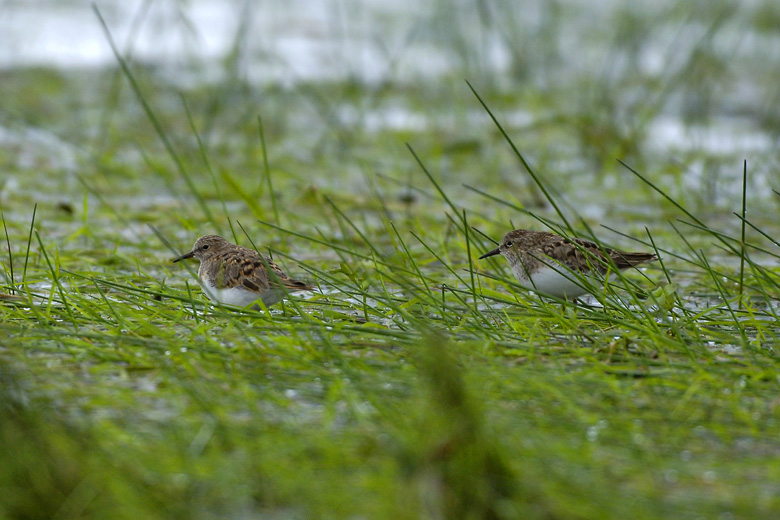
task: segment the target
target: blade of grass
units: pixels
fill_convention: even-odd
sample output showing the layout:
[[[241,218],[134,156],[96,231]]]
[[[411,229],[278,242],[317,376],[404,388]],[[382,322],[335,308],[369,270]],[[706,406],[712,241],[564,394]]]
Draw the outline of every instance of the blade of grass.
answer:
[[[469,87],[500,132],[512,149],[515,155],[532,178],[534,182],[544,195],[546,199],[554,209],[562,222],[569,231],[573,232],[572,228],[559,206],[546,187],[536,173],[530,166],[523,155],[516,146],[505,130],[486,103],[467,79],[466,82]]]
[[[92,8],[97,17],[116,60],[120,66],[144,112],[155,130],[164,147],[176,166],[178,171],[203,211],[208,221],[217,228],[217,223],[205,200],[198,190],[180,158],[176,152],[160,122],[140,88],[127,62],[122,56],[117,48],[107,24],[96,4],[92,2]]]
[[[188,104],[185,97],[182,94],[181,99],[190,128],[196,139],[197,145],[203,161],[210,178],[211,178],[216,194],[220,201],[224,215],[228,217],[227,207],[221,191],[220,184],[217,179],[207,155],[206,150],[201,138],[200,133],[197,129]]]
[[[35,235],[41,250],[41,252],[49,268],[52,278],[65,308],[75,329],[79,331],[79,327],[65,293],[64,287],[62,285],[56,270],[50,260],[49,256],[37,231],[35,231]]]
[[[744,304],[743,296],[744,290],[744,273],[746,249],[745,241],[746,233],[746,207],[747,161],[745,159],[743,167],[742,192],[742,207],[741,230],[740,266],[739,285],[739,309],[742,309]]]
[[[13,256],[10,243],[10,239],[5,219],[3,213],[0,213],[0,215],[2,218],[3,226],[5,234],[6,241],[9,260],[10,282],[10,290],[11,294],[15,294],[16,291],[15,286],[15,280],[13,262]]]
[[[263,158],[264,172],[272,207],[273,214],[277,225],[281,225],[275,194],[272,183],[272,178],[269,164],[264,131],[264,126],[262,121],[262,117],[258,114],[258,128]]]
[[[26,285],[27,277],[26,278],[27,273],[28,263],[34,227],[37,209],[37,203],[35,203],[32,214],[27,244],[22,276],[22,283]]]
[[[718,275],[710,268],[710,265],[703,251],[699,251],[699,255],[713,281],[716,288],[733,321],[733,323],[739,332],[743,348],[747,349],[748,345],[748,339],[744,327],[737,317],[735,312],[726,294]]]
[[[467,218],[465,208],[462,212],[462,220],[466,243],[466,249],[469,266],[470,279],[473,296],[473,303],[475,307],[477,304],[477,292],[475,280],[473,261],[471,253],[471,243]]]
[[[444,200],[456,215],[460,213],[460,209],[452,202],[419,157],[409,143],[406,143],[407,148],[411,153],[415,160],[433,185]]]

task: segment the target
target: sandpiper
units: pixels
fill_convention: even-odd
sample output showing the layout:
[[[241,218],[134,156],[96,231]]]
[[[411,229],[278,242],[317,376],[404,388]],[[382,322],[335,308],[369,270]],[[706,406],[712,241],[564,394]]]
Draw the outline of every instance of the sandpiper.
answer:
[[[172,262],[177,262],[194,257],[201,261],[198,275],[203,292],[214,302],[243,307],[260,300],[268,307],[282,300],[288,292],[315,289],[302,281],[292,279],[286,275],[278,265],[254,250],[231,243],[217,235],[206,235],[197,239],[191,251],[176,258]]]
[[[481,259],[500,254],[506,257],[515,276],[522,286],[544,295],[572,299],[589,292],[603,282],[603,278],[609,271],[622,270],[656,260],[657,256],[653,253],[625,252],[602,247],[590,241],[579,239],[568,239],[554,233],[519,229],[508,232],[501,240],[497,248],[479,257]]]

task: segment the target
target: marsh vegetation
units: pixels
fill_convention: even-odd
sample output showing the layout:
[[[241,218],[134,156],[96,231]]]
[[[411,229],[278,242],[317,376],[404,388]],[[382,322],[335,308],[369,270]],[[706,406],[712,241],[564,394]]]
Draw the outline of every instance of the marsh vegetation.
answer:
[[[207,2],[144,2],[131,20],[117,20],[110,2],[82,22],[106,31],[99,43],[110,50],[116,24],[127,28],[109,64],[97,67],[8,65],[0,73],[0,205],[5,239],[0,264],[0,517],[20,518],[767,518],[780,512],[780,460],[778,215],[780,12],[772,1],[720,1],[584,4],[573,2],[410,3],[391,9],[369,2],[323,2],[316,8],[233,2],[231,53],[199,59],[203,30],[188,17]],[[518,227],[560,231],[621,249],[657,251],[660,261],[623,276],[581,304],[545,299],[519,287],[503,259],[477,261],[506,231]],[[261,311],[214,306],[202,295],[193,271],[170,262],[210,232],[271,255],[286,272],[320,288]],[[157,26],[187,42],[187,59],[147,56],[135,36]]]

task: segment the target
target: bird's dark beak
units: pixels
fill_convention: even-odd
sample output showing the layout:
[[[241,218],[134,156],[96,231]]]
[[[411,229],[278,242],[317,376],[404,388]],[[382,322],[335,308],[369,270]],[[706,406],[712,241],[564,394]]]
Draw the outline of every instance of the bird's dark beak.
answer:
[[[178,257],[173,260],[173,263],[179,262],[179,261],[191,258],[194,256],[194,251],[191,251],[187,253]]]
[[[497,248],[493,250],[480,256],[479,259],[482,259],[490,257],[495,255],[500,254],[500,248]]]

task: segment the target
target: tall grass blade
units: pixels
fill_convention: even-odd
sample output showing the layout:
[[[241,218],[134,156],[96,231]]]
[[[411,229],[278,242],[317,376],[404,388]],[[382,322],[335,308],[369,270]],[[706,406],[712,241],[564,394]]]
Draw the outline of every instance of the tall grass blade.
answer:
[[[15,281],[13,259],[13,255],[10,243],[10,239],[4,215],[4,213],[0,213],[0,217],[2,217],[3,226],[5,234],[7,248],[9,260],[10,283],[9,285],[11,294],[15,294],[16,290],[15,285]]]
[[[747,160],[745,160],[743,167],[742,189],[741,234],[740,261],[739,290],[739,310],[743,309],[744,303],[743,295],[744,289],[744,275],[745,267],[746,245],[746,201],[747,179]]]
[[[512,149],[514,153],[533,180],[536,185],[542,192],[546,199],[554,209],[560,219],[568,230],[573,234],[573,229],[555,200],[548,189],[528,163],[523,155],[516,146],[506,131],[486,103],[468,80],[466,82],[469,87],[500,132]]]
[[[118,50],[108,27],[97,5],[93,3],[92,7],[104,32],[106,38],[116,59],[129,82],[133,91],[143,110],[156,132],[164,147],[176,166],[179,173],[196,199],[208,221],[216,226],[216,221],[207,204],[197,188],[176,151],[168,138],[166,133],[142,91],[127,63]]]
[[[279,211],[277,205],[276,196],[272,182],[272,177],[269,164],[264,128],[262,117],[258,114],[258,130],[261,144],[261,148],[263,159],[264,171],[273,213],[276,224],[281,226],[281,221],[279,215]]]
[[[35,203],[33,209],[27,243],[24,263],[22,277],[22,283],[26,285],[27,279],[27,271],[31,245],[34,230],[36,214],[37,210],[37,203]]]

